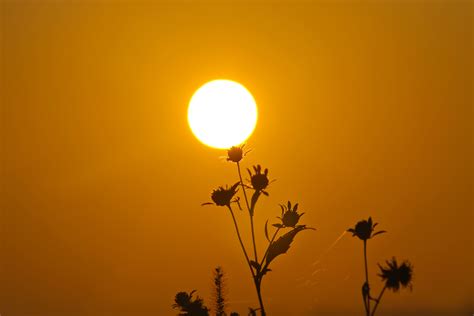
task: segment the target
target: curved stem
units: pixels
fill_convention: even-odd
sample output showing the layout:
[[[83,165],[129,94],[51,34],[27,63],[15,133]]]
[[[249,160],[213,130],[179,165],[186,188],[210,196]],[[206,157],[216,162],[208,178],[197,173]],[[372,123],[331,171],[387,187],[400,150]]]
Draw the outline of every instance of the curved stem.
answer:
[[[386,289],[386,284],[383,289],[381,291],[377,299],[376,298],[376,303],[373,310],[371,315],[374,316],[375,314],[375,312],[385,291]]]
[[[232,216],[237,235],[239,241],[246,260],[251,272],[253,278],[255,279],[255,275],[251,265],[250,263],[250,259],[249,258],[246,250],[241,237],[237,222],[234,215],[233,211],[230,205],[227,205],[228,208]]]
[[[365,274],[367,289],[368,290],[367,295],[368,296],[364,297],[364,303],[366,307],[366,312],[367,316],[370,316],[370,291],[368,275],[367,253],[367,242],[368,241],[364,240],[364,254],[365,270]]]
[[[237,162],[238,176],[239,174],[240,183],[243,191],[244,197],[246,204],[250,217],[251,230],[252,238],[254,253],[255,262],[258,262],[257,250],[255,238],[254,227],[253,219],[253,215],[250,211],[250,207],[246,193],[245,189],[245,185],[244,185],[241,173],[240,164],[241,163]]]

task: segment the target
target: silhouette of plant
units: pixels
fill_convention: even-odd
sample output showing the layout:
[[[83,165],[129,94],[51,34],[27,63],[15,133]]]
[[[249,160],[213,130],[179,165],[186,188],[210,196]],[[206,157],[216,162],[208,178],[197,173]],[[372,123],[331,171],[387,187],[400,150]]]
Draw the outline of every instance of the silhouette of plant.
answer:
[[[394,256],[390,261],[388,259],[386,262],[388,267],[384,267],[378,264],[381,272],[378,276],[380,276],[383,282],[385,282],[384,286],[381,291],[379,295],[376,299],[373,299],[376,303],[373,310],[371,315],[375,315],[375,312],[386,289],[392,290],[394,292],[399,292],[400,287],[405,288],[409,287],[412,291],[412,285],[413,267],[409,261],[405,261],[399,266]]]
[[[195,298],[193,298],[193,294],[195,293],[195,289],[188,294],[187,292],[178,292],[175,297],[175,304],[172,305],[173,308],[180,310],[180,316],[209,316],[209,310],[204,304],[202,299],[198,296]]]
[[[225,290],[224,273],[221,267],[217,267],[214,271],[214,302],[215,306],[214,307],[216,316],[224,316],[226,315],[225,310],[226,306],[224,294]]]
[[[243,152],[244,145],[236,147],[234,146],[227,151],[227,161],[235,163],[239,180],[238,182],[230,187],[219,187],[211,193],[211,198],[213,202],[203,203],[203,205],[208,205],[225,206],[230,212],[238,239],[251,274],[256,290],[259,303],[259,308],[255,309],[250,308],[249,315],[255,315],[258,310],[262,316],[266,316],[261,290],[261,286],[263,278],[271,269],[269,267],[270,263],[278,256],[287,252],[296,235],[303,230],[314,229],[303,225],[298,225],[299,220],[303,213],[298,214],[298,203],[293,206],[289,200],[287,206],[281,205],[281,217],[278,217],[282,223],[272,224],[276,229],[273,234],[272,238],[269,238],[268,229],[268,219],[264,228],[265,236],[269,242],[263,256],[259,259],[255,237],[254,220],[255,209],[259,198],[262,194],[268,196],[269,194],[266,190],[271,182],[268,177],[269,172],[267,168],[263,169],[260,165],[253,166],[252,170],[247,168],[250,178],[249,184],[245,184],[242,177],[240,164],[246,153]],[[236,196],[240,184],[245,202],[245,207],[248,212],[250,221],[250,228],[253,251],[253,258],[250,257],[244,244],[234,212],[231,204],[236,203],[241,210],[240,198]],[[246,190],[254,191],[249,201]],[[290,229],[289,231],[278,237],[278,234],[285,229]]]
[[[387,262],[388,267],[384,268],[379,264],[381,272],[379,275],[385,283],[384,287],[377,298],[373,298],[370,294],[370,290],[367,257],[367,241],[378,235],[386,232],[385,230],[374,232],[377,223],[373,223],[371,216],[366,220],[359,221],[354,227],[347,230],[353,234],[353,237],[357,236],[361,240],[363,241],[363,245],[365,272],[365,281],[362,287],[362,294],[365,310],[367,316],[375,315],[375,312],[386,289],[390,289],[395,292],[399,290],[400,286],[405,287],[411,287],[411,282],[413,269],[411,264],[407,261],[404,261],[399,267],[395,258]],[[372,311],[371,306],[371,300],[376,301]]]
[[[210,311],[207,307],[203,305],[203,300],[198,296],[193,299],[193,295],[196,291],[194,290],[189,293],[185,292],[178,292],[175,296],[175,303],[171,306],[175,309],[179,309],[182,316],[186,315],[193,316],[208,316]],[[213,271],[213,277],[214,291],[213,295],[215,307],[214,307],[216,316],[225,316],[227,315],[225,311],[226,305],[224,294],[225,294],[225,278],[223,270],[221,267],[216,267]],[[231,311],[230,316],[239,316],[239,314]]]
[[[360,221],[356,224],[354,228],[347,229],[347,231],[352,233],[353,237],[356,236],[363,241],[364,249],[363,247],[364,254],[365,276],[365,282],[362,287],[362,293],[366,315],[370,316],[370,289],[368,273],[367,254],[367,241],[375,236],[379,234],[385,233],[387,231],[379,231],[373,234],[374,230],[378,223],[373,224],[371,216],[368,220],[364,220]]]

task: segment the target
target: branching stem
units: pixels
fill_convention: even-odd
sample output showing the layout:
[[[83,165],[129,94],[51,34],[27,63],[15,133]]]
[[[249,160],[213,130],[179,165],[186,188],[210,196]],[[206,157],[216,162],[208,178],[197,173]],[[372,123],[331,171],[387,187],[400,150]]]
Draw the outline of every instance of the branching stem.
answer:
[[[237,166],[240,183],[242,188],[244,197],[246,204],[250,217],[251,230],[254,253],[255,262],[258,262],[257,248],[256,245],[254,227],[253,219],[253,215],[250,210],[250,206],[248,200],[245,189],[245,187],[241,173],[240,163],[238,162],[237,161]]]
[[[376,301],[374,308],[371,315],[374,316],[375,314],[375,312],[385,291],[386,290],[386,286],[384,286],[384,287],[381,291],[378,297],[375,301]]]

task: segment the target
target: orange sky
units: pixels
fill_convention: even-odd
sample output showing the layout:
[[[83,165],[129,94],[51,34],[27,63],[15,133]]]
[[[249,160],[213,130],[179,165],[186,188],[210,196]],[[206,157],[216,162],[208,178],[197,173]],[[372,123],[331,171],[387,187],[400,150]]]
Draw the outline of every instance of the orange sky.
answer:
[[[194,289],[209,302],[212,269],[220,264],[227,273],[231,308],[244,314],[246,307],[258,304],[228,213],[217,207],[201,207],[215,186],[237,181],[234,167],[218,158],[225,153],[204,146],[195,139],[186,123],[187,104],[195,89],[211,79],[226,78],[241,82],[252,92],[259,106],[259,122],[247,145],[253,149],[244,165],[259,163],[270,169],[270,177],[278,179],[269,187],[270,197],[262,200],[256,215],[259,246],[264,245],[263,222],[279,214],[278,204],[289,199],[300,202],[305,222],[319,230],[301,233],[287,255],[277,258],[262,287],[269,315],[352,315],[364,313],[359,291],[363,280],[362,243],[346,235],[327,255],[320,257],[339,235],[358,220],[372,215],[388,233],[369,242],[369,260],[373,286],[378,290],[381,284],[375,277],[377,263],[393,256],[410,259],[415,266],[414,291],[387,295],[379,308],[383,315],[448,315],[473,313],[473,95],[473,2],[437,1],[340,2],[333,4],[236,3],[216,4],[170,4],[97,1],[71,2],[1,1],[1,121],[0,314],[9,316],[44,315],[176,315],[170,306],[177,291]]]

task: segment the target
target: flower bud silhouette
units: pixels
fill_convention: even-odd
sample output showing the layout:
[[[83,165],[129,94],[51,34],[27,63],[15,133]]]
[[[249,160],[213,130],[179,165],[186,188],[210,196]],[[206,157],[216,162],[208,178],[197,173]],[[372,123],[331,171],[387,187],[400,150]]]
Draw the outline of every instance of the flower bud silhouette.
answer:
[[[281,216],[282,217],[277,217],[281,220],[282,224],[281,223],[282,227],[291,227],[295,228],[298,223],[300,218],[305,213],[298,214],[297,210],[298,208],[298,203],[297,203],[292,207],[291,203],[292,202],[288,201],[287,206],[283,205],[280,205],[282,211]]]
[[[399,267],[395,257],[390,260],[391,261],[386,261],[388,267],[384,267],[379,264],[379,267],[381,272],[379,275],[387,288],[395,292],[397,292],[401,287],[406,288],[406,287],[413,288],[411,283],[413,272],[413,267],[408,261],[404,261]]]
[[[229,188],[226,186],[225,188],[221,186],[214,190],[211,194],[211,198],[214,203],[218,206],[229,206],[232,201],[232,199],[237,192],[238,190],[237,188],[239,184],[239,182],[238,182]],[[203,205],[210,204],[214,204],[212,203],[203,203]]]
[[[379,231],[372,234],[374,230],[374,228],[379,224],[377,223],[373,224],[372,222],[372,218],[370,217],[369,216],[368,220],[363,220],[358,222],[355,226],[355,228],[351,228],[346,231],[353,233],[353,237],[356,236],[360,239],[364,241],[365,241],[379,234],[385,233],[387,231]]]
[[[241,161],[243,158],[244,154],[243,149],[244,145],[240,146],[232,146],[227,152],[228,155],[227,160],[230,161],[237,163]]]
[[[268,169],[265,169],[263,173],[262,174],[262,169],[260,165],[256,165],[258,166],[253,166],[253,167],[255,174],[251,174],[253,173],[248,169],[247,169],[250,176],[251,180],[252,187],[254,190],[259,192],[265,190],[269,183],[268,174]]]

